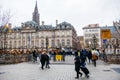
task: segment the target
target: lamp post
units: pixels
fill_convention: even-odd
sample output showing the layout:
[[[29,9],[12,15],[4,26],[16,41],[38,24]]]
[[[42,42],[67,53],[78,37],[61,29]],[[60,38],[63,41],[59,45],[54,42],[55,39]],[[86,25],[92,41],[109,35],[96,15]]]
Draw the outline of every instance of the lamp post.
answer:
[[[48,37],[46,37],[46,49],[48,52],[48,46],[49,42],[48,41]]]

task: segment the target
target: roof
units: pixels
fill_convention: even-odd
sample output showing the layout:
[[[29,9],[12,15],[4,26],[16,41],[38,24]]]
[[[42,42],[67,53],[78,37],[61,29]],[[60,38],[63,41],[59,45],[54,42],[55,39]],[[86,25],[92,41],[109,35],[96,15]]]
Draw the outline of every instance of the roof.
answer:
[[[70,24],[70,23],[63,21],[65,22],[59,23],[56,27],[56,29],[74,29],[73,25]]]
[[[38,24],[34,21],[28,21],[24,23],[26,27],[27,26],[34,27],[34,28],[38,27]]]
[[[116,30],[114,26],[103,26],[99,28],[104,29],[110,29],[111,33],[117,32],[116,31]]]
[[[40,25],[40,26],[34,21],[28,21],[23,23],[22,23],[21,27],[15,27],[14,26],[13,31],[19,31],[23,28],[25,27],[29,27],[33,28],[38,31],[41,30],[50,30],[63,29],[73,29],[75,31],[74,27],[69,23],[64,21],[64,22],[61,23],[56,26],[50,25]]]
[[[100,28],[99,24],[90,24],[84,27],[83,28],[83,29],[94,28]]]

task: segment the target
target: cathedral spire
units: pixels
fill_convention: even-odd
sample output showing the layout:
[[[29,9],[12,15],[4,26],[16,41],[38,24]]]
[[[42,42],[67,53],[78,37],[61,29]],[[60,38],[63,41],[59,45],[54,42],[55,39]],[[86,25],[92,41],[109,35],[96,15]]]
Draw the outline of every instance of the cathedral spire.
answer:
[[[39,14],[37,4],[37,0],[36,0],[36,4],[34,9],[33,16],[32,20],[36,22],[36,24],[37,22],[39,26]]]
[[[34,12],[38,12],[37,1],[38,0],[36,0],[36,3],[35,7]]]

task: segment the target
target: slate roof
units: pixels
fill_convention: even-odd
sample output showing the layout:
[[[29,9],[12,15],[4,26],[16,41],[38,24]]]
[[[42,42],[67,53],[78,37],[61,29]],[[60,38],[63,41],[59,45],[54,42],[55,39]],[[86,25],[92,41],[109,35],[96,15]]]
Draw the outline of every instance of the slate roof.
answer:
[[[28,21],[22,24],[22,27],[16,27],[13,28],[14,33],[16,31],[20,31],[22,28],[23,26],[24,27],[28,26],[33,28],[38,31],[41,30],[51,30],[64,29],[74,29],[74,28],[70,23],[63,21],[65,22],[60,23],[56,26],[50,25],[41,25],[39,26],[36,22],[32,21]]]
[[[113,26],[102,26],[99,28],[104,29],[110,29],[111,33],[115,33],[116,31],[115,27]]]

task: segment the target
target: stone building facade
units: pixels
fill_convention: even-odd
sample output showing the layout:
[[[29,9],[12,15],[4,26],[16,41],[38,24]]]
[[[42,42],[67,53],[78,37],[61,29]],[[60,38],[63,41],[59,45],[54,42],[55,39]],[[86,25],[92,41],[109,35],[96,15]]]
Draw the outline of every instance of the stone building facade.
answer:
[[[58,20],[56,20],[56,24],[55,26],[49,25],[45,25],[43,21],[42,20],[42,24],[40,26],[39,19],[39,15],[37,5],[37,1],[36,4],[33,14],[33,19],[32,21],[28,21],[21,24],[21,26],[19,27],[12,28],[12,32],[8,33],[9,32],[3,33],[1,43],[1,48],[5,48],[9,50],[14,49],[24,49],[22,50],[31,49],[50,49],[48,50],[59,48],[57,49],[61,49],[74,50],[79,49],[79,45],[81,45],[77,43],[79,42],[78,40],[76,31],[73,26],[69,23],[64,21],[65,22],[58,23]]]

